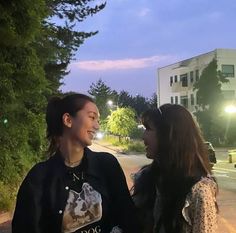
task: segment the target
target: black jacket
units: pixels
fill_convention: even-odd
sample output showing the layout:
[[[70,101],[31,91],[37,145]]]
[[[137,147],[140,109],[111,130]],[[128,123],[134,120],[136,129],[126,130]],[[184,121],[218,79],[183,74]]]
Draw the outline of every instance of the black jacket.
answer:
[[[64,166],[64,162],[60,153],[57,153],[46,161],[36,164],[29,172],[22,184],[18,192],[17,201],[12,223],[12,233],[61,233],[62,222],[63,214],[69,193],[65,179],[68,172]],[[136,219],[134,206],[128,190],[124,174],[116,158],[112,155],[108,153],[98,152],[94,152],[87,148],[85,150],[87,161],[87,168],[85,172],[85,178],[102,196],[106,198],[108,205],[109,219],[107,219],[107,224],[109,225],[111,221],[122,228],[124,233],[138,233],[139,229]],[[100,233],[106,233],[110,231],[102,232]]]

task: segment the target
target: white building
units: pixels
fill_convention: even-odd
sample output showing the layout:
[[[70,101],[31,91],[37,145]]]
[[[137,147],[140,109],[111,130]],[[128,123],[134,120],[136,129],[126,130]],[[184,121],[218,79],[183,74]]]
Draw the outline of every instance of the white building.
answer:
[[[159,68],[158,69],[158,86],[157,90],[158,98],[158,104],[159,106],[166,103],[172,103],[181,104],[188,108],[192,112],[196,111],[197,104],[196,91],[193,91],[193,85],[199,78],[204,68],[215,58],[217,61],[218,69],[228,78],[229,82],[222,84],[222,91],[225,99],[232,101],[236,101],[236,79],[235,75],[236,59],[236,49],[215,49],[215,50],[189,59],[178,62],[174,64]]]

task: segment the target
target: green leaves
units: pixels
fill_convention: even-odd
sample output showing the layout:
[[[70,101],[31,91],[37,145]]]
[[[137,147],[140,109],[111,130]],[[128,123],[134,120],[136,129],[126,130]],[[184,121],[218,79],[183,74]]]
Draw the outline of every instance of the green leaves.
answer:
[[[222,131],[224,131],[224,121],[222,117],[222,107],[224,99],[222,94],[221,87],[222,83],[229,81],[224,77],[220,71],[217,71],[217,60],[213,59],[206,67],[202,72],[199,80],[194,85],[194,90],[197,90],[197,97],[200,108],[195,114],[201,127],[203,132],[206,139],[214,143],[214,144],[218,144],[224,140],[223,137]]]
[[[222,73],[219,71],[217,71],[217,60],[213,59],[202,72],[202,73],[199,80],[194,84],[194,90],[197,90],[198,103],[204,110],[206,107],[213,108],[217,108],[219,107],[219,103],[223,98],[221,90],[221,84],[228,81],[227,79],[223,77]]]
[[[51,95],[60,94],[59,88],[64,77],[68,73],[67,66],[73,58],[74,53],[85,40],[87,38],[96,34],[98,32],[78,32],[76,27],[76,23],[98,12],[104,8],[105,4],[91,5],[93,0],[12,0],[0,2],[0,99],[0,181],[1,184],[13,186],[19,183],[33,163],[42,159],[46,147],[45,132],[46,127],[45,125],[44,116],[47,100]],[[50,20],[56,18],[58,15],[63,20],[51,22]],[[2,202],[0,194],[0,206]]]
[[[112,112],[108,119],[107,126],[108,126],[108,130],[112,133],[119,136],[126,137],[130,136],[130,135],[135,128],[137,128],[137,124],[135,118],[135,112],[130,108],[118,108],[117,110]]]
[[[92,83],[88,92],[89,94],[93,96],[96,103],[100,112],[100,116],[103,121],[108,115],[109,113],[108,105],[107,107],[107,101],[111,98],[112,100],[113,96],[110,86],[109,88],[100,78],[96,83]]]
[[[14,0],[10,1],[2,1],[0,4],[0,35],[1,33],[0,41],[0,45],[11,46],[20,46],[25,45],[31,42],[36,34],[40,31],[41,23],[42,19],[46,16],[45,12],[46,12],[45,4],[44,0]]]

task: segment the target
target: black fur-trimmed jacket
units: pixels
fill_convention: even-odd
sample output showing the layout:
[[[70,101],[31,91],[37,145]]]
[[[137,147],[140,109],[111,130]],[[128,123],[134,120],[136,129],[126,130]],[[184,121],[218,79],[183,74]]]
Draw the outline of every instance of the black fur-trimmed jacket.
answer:
[[[59,152],[47,160],[37,164],[29,171],[20,188],[17,197],[17,201],[12,223],[12,233],[61,233],[63,213],[67,200],[69,194],[65,178],[68,172],[65,168],[63,159]],[[124,233],[138,233],[140,232],[136,218],[135,208],[128,190],[124,174],[116,158],[112,154],[101,152],[94,152],[85,147],[85,152],[87,160],[87,167],[84,174],[86,179],[107,201],[108,216],[106,220],[108,230],[100,233],[108,233],[110,224],[119,225]]]

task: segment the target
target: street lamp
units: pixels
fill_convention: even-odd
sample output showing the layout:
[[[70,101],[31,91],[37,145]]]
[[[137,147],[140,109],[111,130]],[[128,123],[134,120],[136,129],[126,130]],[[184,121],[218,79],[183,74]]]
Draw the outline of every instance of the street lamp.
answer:
[[[112,107],[113,105],[113,101],[112,100],[108,100],[107,103],[109,107]]]
[[[232,113],[236,113],[236,106],[232,105],[227,106],[225,108],[225,112],[231,114]]]

